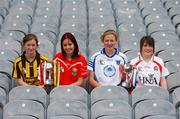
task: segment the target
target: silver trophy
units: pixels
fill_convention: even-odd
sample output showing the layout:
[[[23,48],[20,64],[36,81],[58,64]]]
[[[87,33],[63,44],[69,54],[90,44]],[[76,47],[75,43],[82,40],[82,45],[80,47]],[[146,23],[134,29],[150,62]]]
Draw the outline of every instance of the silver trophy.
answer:
[[[54,85],[52,76],[53,68],[53,62],[51,62],[45,61],[44,64],[44,72],[43,70],[44,76],[44,80],[43,78],[45,86],[53,86]]]
[[[133,68],[134,67],[130,64],[124,64],[124,69],[126,74],[126,78],[124,82],[122,82],[122,87],[127,88],[128,89],[132,87],[132,85],[130,81],[132,78],[132,76],[133,72],[132,74]]]

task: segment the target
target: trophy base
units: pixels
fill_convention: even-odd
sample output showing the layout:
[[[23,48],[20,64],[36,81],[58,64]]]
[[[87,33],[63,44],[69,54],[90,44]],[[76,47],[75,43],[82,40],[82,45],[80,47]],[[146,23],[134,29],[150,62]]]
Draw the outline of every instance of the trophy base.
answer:
[[[130,89],[132,87],[130,82],[122,82],[121,86],[127,89]]]
[[[52,85],[46,84],[45,86],[44,84],[45,91],[46,89],[47,94],[49,94],[54,87],[54,85]]]

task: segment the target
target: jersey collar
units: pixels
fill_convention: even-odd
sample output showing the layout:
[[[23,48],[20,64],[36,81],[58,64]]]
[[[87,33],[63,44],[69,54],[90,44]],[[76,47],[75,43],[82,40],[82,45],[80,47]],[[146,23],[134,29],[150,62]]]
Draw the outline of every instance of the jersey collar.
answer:
[[[114,53],[110,56],[107,55],[105,51],[105,48],[102,49],[102,54],[104,54],[108,57],[111,58],[117,54],[118,53],[118,49],[116,47]]]

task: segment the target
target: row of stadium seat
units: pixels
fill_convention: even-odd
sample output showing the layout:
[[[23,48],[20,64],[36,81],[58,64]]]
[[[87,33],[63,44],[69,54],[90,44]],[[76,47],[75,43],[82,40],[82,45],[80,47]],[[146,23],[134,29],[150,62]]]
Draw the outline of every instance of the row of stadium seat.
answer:
[[[42,88],[35,86],[21,86],[12,89],[7,95],[1,87],[0,94],[0,102],[3,109],[3,113],[4,119],[17,119],[21,118],[31,116],[28,118],[51,119],[58,119],[56,118],[68,119],[72,117],[71,119],[117,119],[139,119],[144,118],[151,119],[150,117],[153,116],[152,119],[176,119],[179,115],[180,90],[180,88],[176,88],[171,94],[166,90],[159,87],[147,86],[137,88],[133,91],[131,95],[128,94],[127,90],[121,87],[115,86],[107,86],[96,88],[89,94],[83,88],[75,86],[63,86],[55,88],[51,91],[49,95]],[[157,118],[156,115],[163,115],[161,116]]]

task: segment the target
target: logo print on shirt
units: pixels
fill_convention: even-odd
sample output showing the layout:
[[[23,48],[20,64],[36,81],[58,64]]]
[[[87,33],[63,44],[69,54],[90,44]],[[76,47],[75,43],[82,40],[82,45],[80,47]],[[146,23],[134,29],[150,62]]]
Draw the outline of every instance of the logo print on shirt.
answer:
[[[104,70],[104,75],[108,77],[111,77],[115,75],[116,71],[115,67],[112,65],[108,65],[104,67],[103,72]]]
[[[73,68],[72,71],[72,75],[75,76],[77,75],[77,71],[79,71],[75,68]]]

